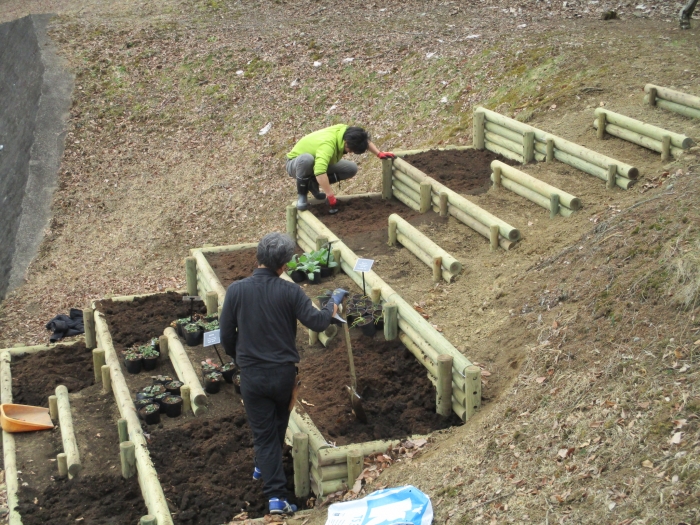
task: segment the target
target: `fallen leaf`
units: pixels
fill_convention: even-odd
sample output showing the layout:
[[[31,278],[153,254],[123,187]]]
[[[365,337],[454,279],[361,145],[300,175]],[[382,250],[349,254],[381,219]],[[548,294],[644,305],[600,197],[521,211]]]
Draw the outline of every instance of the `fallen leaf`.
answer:
[[[683,432],[676,432],[672,437],[670,440],[670,444],[680,444],[682,437]]]
[[[536,382],[541,384],[542,383],[548,378],[544,377],[538,377],[537,379],[536,377]]]
[[[687,420],[685,419],[683,419],[673,420],[674,428],[679,429],[680,429],[687,424]]]
[[[642,462],[642,466],[646,468],[653,469],[653,463],[649,460],[645,460]]]

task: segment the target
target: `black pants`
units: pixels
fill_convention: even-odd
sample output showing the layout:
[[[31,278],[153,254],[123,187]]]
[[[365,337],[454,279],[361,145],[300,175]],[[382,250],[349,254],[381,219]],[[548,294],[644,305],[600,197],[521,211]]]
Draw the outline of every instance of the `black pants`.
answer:
[[[253,433],[254,447],[257,465],[261,472],[264,483],[263,492],[269,498],[276,497],[287,498],[286,484],[287,482],[282,463],[282,449],[290,414],[288,409],[296,377],[296,366],[291,363],[270,368],[246,367],[241,370],[241,392],[249,424]]]

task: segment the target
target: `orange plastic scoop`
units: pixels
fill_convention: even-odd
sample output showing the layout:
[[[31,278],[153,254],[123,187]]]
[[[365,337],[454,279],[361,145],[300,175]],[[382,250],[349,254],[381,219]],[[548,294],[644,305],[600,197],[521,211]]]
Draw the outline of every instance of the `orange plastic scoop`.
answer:
[[[54,425],[50,417],[48,408],[13,404],[2,404],[0,407],[0,424],[3,430],[10,433],[24,432],[42,430],[53,429]]]

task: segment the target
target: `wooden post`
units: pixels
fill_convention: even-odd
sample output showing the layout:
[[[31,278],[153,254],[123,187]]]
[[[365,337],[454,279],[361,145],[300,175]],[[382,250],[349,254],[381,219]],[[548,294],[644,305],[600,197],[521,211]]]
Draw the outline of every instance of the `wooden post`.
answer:
[[[534,132],[528,131],[523,134],[523,156],[524,164],[534,161],[534,140],[535,142]]]
[[[137,472],[135,454],[135,446],[133,442],[129,441],[120,442],[120,453],[121,469],[123,478],[128,479],[134,476]]]
[[[656,105],[657,93],[657,89],[651,86],[648,90],[648,102],[649,106],[653,106],[652,107]]]
[[[83,310],[83,319],[85,338],[85,345],[87,349],[93,349],[97,347],[95,330],[94,313],[92,308],[88,308]]]
[[[671,157],[671,139],[670,135],[663,135],[661,143],[661,161],[665,162],[669,161]]]
[[[448,417],[452,411],[452,375],[453,359],[451,355],[442,354],[438,356],[437,363],[436,406],[436,411],[440,416]]]
[[[107,364],[101,366],[101,376],[103,387],[103,391],[106,395],[112,392],[111,381],[110,368]]]
[[[128,427],[126,419],[120,418],[117,423],[118,429],[119,442],[122,443],[129,440]]]
[[[362,452],[357,449],[352,449],[348,451],[347,458],[347,469],[348,473],[347,476],[348,488],[352,488],[356,480],[361,474],[364,468],[363,462],[365,461]]]
[[[55,421],[55,423],[58,419],[58,413],[57,396],[53,395],[48,396],[49,406],[49,412],[51,419]]]
[[[370,294],[371,299],[374,305],[377,305],[381,303],[381,289],[377,287],[371,289]]]
[[[499,244],[499,230],[498,225],[490,225],[490,247],[491,251],[497,251]]]
[[[56,389],[60,429],[64,452],[66,453],[68,466],[68,473],[73,476],[77,476],[81,469],[80,457],[74,431],[70,406],[67,387],[63,385],[59,385]]]
[[[296,241],[297,235],[297,210],[295,205],[290,205],[286,207],[286,232],[292,239]]]
[[[205,303],[207,311],[207,316],[212,316],[218,314],[218,294],[214,291],[207,291],[205,297]]]
[[[605,134],[606,121],[606,117],[605,113],[602,113],[597,116],[598,127],[597,128],[597,139],[601,140],[604,138]]]
[[[432,203],[431,196],[432,188],[430,183],[426,182],[420,182],[420,213],[425,213],[432,209]]]
[[[334,260],[337,264],[337,265],[333,270],[333,275],[335,275],[339,274],[341,269],[340,265],[341,261],[341,250],[338,248],[333,248],[331,252]]]
[[[547,138],[546,141],[546,159],[545,157],[546,162],[552,162],[554,159],[554,140],[551,138]]]
[[[382,199],[387,200],[391,199],[393,195],[392,185],[393,163],[392,159],[382,159]]]
[[[502,174],[501,168],[497,166],[493,166],[492,168],[494,177],[494,187],[497,188],[501,188],[502,184],[501,180]]]
[[[437,283],[441,281],[442,277],[442,257],[437,256],[433,258],[432,270],[433,272],[433,282]]]
[[[164,334],[169,338],[168,344],[169,350],[169,358],[180,380],[189,386],[190,395],[193,412],[196,416],[204,414],[207,410],[208,398],[202,387],[199,379],[199,375],[195,372],[194,368],[175,331],[171,326],[164,330]]]
[[[449,212],[448,211],[448,196],[446,192],[439,192],[439,217],[447,217]]]
[[[465,368],[465,380],[466,396],[465,400],[466,418],[467,419],[474,415],[476,411],[481,405],[481,371],[478,366],[472,365]]]
[[[180,390],[181,392],[180,394],[183,400],[183,413],[190,412],[192,411],[190,393],[190,387],[187,385],[183,385]]]
[[[484,134],[484,126],[485,116],[483,112],[477,111],[473,113],[473,145],[475,149],[480,150],[484,150],[485,145]]]
[[[552,219],[556,217],[556,216],[559,212],[559,205],[560,199],[558,194],[555,193],[550,196],[550,219]]]
[[[191,296],[196,296],[198,287],[197,286],[197,270],[196,259],[193,257],[186,257],[185,260],[186,280],[187,286],[187,294]]]
[[[140,519],[139,525],[158,525],[157,518],[154,516],[149,514],[149,515],[142,516]]]
[[[607,189],[614,189],[616,185],[616,180],[617,166],[612,164],[608,165],[607,176],[607,180],[606,185]]]
[[[384,336],[387,341],[395,340],[398,336],[398,306],[394,303],[385,303],[383,307],[384,329]]]
[[[323,236],[317,236],[315,240],[316,246],[316,250],[319,251],[323,248],[322,247],[328,243],[328,238]]]
[[[93,358],[93,365],[94,371],[95,383],[100,383],[102,380],[102,374],[101,370],[102,366],[106,364],[105,353],[104,349],[96,348],[92,350]]]
[[[59,476],[64,477],[68,476],[67,456],[66,453],[58,453],[57,456],[57,464]]]
[[[388,246],[395,246],[397,242],[397,224],[395,221],[389,220],[388,229]]]
[[[167,336],[163,335],[162,334],[159,338],[159,346],[160,358],[163,359],[168,359],[169,357],[168,340]]]
[[[294,480],[295,496],[299,498],[306,498],[310,492],[310,473],[309,450],[309,436],[304,433],[298,432],[293,434],[292,449],[294,476]]]

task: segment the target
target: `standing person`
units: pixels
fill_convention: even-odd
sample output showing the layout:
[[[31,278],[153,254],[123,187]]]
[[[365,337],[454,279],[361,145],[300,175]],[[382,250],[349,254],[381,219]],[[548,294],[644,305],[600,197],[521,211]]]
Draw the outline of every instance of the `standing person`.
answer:
[[[296,379],[296,365],[300,358],[295,345],[297,320],[312,330],[320,332],[327,328],[347,292],[338,288],[323,309],[318,310],[297,284],[279,278],[295,252],[295,243],[289,236],[279,233],[272,233],[263,237],[257,248],[258,267],[252,276],[233,283],[228,287],[220,317],[221,342],[227,354],[231,355],[240,368],[241,380],[240,388],[249,425],[253,433],[256,466],[253,475],[254,480],[262,477],[264,484],[263,492],[269,498],[269,514],[290,514],[296,511],[296,506],[287,501],[286,481],[282,460],[282,449],[290,412],[289,408]]]
[[[301,138],[287,155],[286,168],[288,175],[296,179],[298,197],[297,208],[302,211],[308,208],[307,194],[309,190],[316,199],[327,199],[331,214],[337,213],[336,200],[330,184],[351,178],[356,175],[358,168],[357,163],[341,159],[345,153],[363,154],[368,150],[380,159],[395,158],[393,153],[380,151],[370,140],[369,134],[362,128],[339,124],[316,131]]]
[[[697,4],[698,0],[688,0],[687,4],[683,7],[679,14],[680,22],[680,29],[690,29],[691,26],[690,21],[694,10]]]

